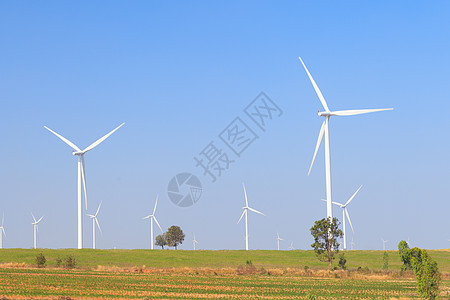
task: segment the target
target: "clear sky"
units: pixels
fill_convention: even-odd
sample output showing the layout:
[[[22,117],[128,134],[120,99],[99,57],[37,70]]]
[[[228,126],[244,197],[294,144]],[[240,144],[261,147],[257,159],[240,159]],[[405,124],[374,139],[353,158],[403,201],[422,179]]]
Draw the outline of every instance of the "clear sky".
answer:
[[[334,117],[330,124],[333,189],[334,200],[344,202],[363,184],[361,191],[348,208],[355,232],[353,237],[356,249],[381,249],[383,237],[389,250],[397,247],[398,240],[410,238],[411,245],[427,248],[449,248],[450,177],[449,138],[450,18],[450,3],[446,1],[378,1],[374,2],[298,1],[231,1],[177,2],[1,1],[0,6],[0,156],[0,213],[5,215],[5,247],[32,247],[33,236],[30,212],[45,216],[40,225],[38,246],[48,248],[76,248],[76,160],[68,146],[42,127],[47,126],[84,148],[123,122],[124,126],[86,156],[89,213],[94,212],[99,202],[104,201],[98,217],[104,234],[97,238],[98,248],[148,248],[150,243],[150,222],[141,218],[151,213],[156,195],[161,197],[156,214],[164,230],[175,223],[186,232],[186,240],[180,249],[191,249],[194,231],[201,249],[244,249],[244,223],[236,224],[244,204],[242,182],[246,183],[250,205],[268,215],[249,214],[250,249],[276,249],[276,231],[284,239],[279,246],[286,250],[292,241],[295,248],[310,249],[312,239],[309,230],[314,221],[325,216],[325,178],[323,145],[311,174],[307,176],[321,122],[316,112],[322,107],[297,56],[302,57],[323,93],[331,110],[394,107],[395,111],[350,117]],[[183,209],[170,201],[167,192],[169,179],[182,172],[192,173],[202,182],[203,196],[192,206]],[[193,160],[211,142],[215,142],[234,161],[213,184]],[[237,116],[259,136],[239,157],[223,144],[219,135]],[[284,113],[267,123],[265,133],[245,113],[243,109],[263,91]],[[84,247],[91,247],[92,231],[90,219],[84,217]],[[341,210],[335,206],[334,215],[342,218]]]

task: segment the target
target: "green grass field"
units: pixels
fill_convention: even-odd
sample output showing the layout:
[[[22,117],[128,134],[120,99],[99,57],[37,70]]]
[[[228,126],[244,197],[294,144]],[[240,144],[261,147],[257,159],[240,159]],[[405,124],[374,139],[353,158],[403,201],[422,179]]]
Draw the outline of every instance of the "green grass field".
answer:
[[[212,268],[235,267],[245,264],[246,260],[252,260],[254,265],[269,268],[302,268],[306,266],[314,269],[319,268],[326,268],[327,264],[318,260],[313,251],[304,251],[300,250],[288,251],[262,250],[249,251],[239,250],[218,250],[214,251],[206,250],[193,251],[181,250],[122,250],[62,249],[0,249],[0,263],[24,263],[34,266],[36,254],[43,253],[47,259],[49,267],[55,266],[57,257],[62,258],[72,254],[77,260],[79,267],[88,268],[94,268],[99,265],[108,266],[128,267],[141,266],[163,268],[197,268],[208,267]],[[383,251],[345,251],[348,268],[367,267],[371,269],[381,269],[383,263],[382,259]],[[441,271],[450,273],[450,250],[429,250],[430,256],[437,261]],[[399,270],[402,264],[397,251],[389,251],[389,270]]]
[[[380,273],[383,251],[345,251],[349,269],[355,269],[359,266],[368,267],[373,272],[367,273],[337,271],[333,272],[326,271],[327,264],[317,260],[312,251],[230,251],[135,250],[47,249],[0,249],[0,260],[0,295],[10,299],[55,299],[59,296],[69,296],[73,299],[108,299],[113,298],[128,299],[206,299],[307,299],[307,295],[314,295],[318,299],[405,299],[418,298],[414,279],[410,276],[402,277],[398,276],[401,264],[396,251],[390,251],[389,269],[395,273]],[[438,263],[441,271],[447,273],[441,285],[441,298],[448,299],[450,294],[450,250],[431,250],[430,254]],[[78,269],[70,270],[53,268],[58,257],[64,259],[68,254],[76,257]],[[239,266],[245,265],[247,260],[251,260],[258,271],[264,267],[264,272],[239,276],[236,271]],[[43,253],[48,260],[46,269],[34,268],[36,254]],[[300,275],[294,270],[303,270],[306,265],[316,271]],[[10,263],[27,265],[12,269]],[[97,266],[107,266],[106,270]]]

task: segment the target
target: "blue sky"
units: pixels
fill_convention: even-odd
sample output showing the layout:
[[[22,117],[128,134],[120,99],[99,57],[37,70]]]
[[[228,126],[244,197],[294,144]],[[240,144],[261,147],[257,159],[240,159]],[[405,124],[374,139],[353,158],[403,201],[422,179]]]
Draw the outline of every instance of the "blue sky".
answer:
[[[188,237],[180,249],[191,249],[194,231],[201,249],[241,249],[245,247],[243,224],[236,225],[244,203],[242,182],[246,183],[250,205],[266,213],[267,217],[249,214],[250,249],[276,249],[276,231],[285,239],[279,246],[286,250],[292,241],[296,248],[309,249],[312,242],[309,230],[314,221],[325,216],[325,205],[319,200],[325,196],[324,155],[322,146],[311,175],[307,176],[321,122],[317,112],[321,105],[298,59],[301,55],[332,110],[395,107],[394,111],[353,117],[333,118],[330,125],[334,201],[346,201],[359,186],[364,186],[348,208],[355,230],[354,241],[357,249],[381,249],[381,238],[388,239],[387,248],[394,249],[400,239],[410,238],[412,245],[427,248],[448,248],[449,174],[449,103],[448,80],[450,76],[449,3],[445,1],[427,2],[293,2],[148,2],[48,2],[9,1],[0,3],[0,102],[0,154],[3,160],[0,170],[0,213],[5,215],[5,247],[32,247],[31,212],[45,216],[40,226],[39,246],[49,248],[76,248],[76,158],[71,155],[71,149],[42,127],[48,126],[83,148],[123,122],[127,123],[101,145],[86,155],[89,212],[94,212],[99,202],[104,201],[99,219],[104,234],[97,239],[98,248],[149,248],[149,223],[140,219],[151,212],[156,194],[160,195],[157,217],[164,229],[175,224],[181,226]],[[265,132],[255,130],[259,137],[214,184],[203,175],[193,159],[209,142],[218,140],[219,133],[236,117],[246,118],[243,110],[263,90],[283,111],[283,115],[273,120]],[[167,186],[170,179],[180,172],[192,172],[201,180],[204,190],[200,201],[188,208],[177,207],[168,199]],[[91,222],[84,218],[84,247],[91,246]],[[341,211],[334,207],[334,214],[341,219]]]

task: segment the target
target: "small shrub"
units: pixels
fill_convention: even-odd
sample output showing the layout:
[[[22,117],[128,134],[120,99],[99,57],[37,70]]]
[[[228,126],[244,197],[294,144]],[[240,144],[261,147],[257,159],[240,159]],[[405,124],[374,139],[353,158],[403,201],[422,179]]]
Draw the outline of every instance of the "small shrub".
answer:
[[[45,256],[41,253],[39,253],[36,257],[36,263],[38,268],[44,268],[46,264],[46,260]]]
[[[338,264],[341,269],[345,270],[347,269],[346,264],[347,261],[345,257],[344,258],[344,253],[342,253],[339,258],[339,260]]]
[[[389,259],[389,255],[387,251],[386,250],[383,254],[383,264],[382,268],[383,270],[387,270],[388,269]]]
[[[251,260],[247,260],[245,266],[239,266],[237,269],[237,274],[240,275],[248,275],[257,274],[258,272],[257,268],[254,266],[253,265]]]
[[[308,272],[309,268],[310,270],[309,266],[305,265],[304,267],[304,271],[307,272]]]
[[[309,294],[305,297],[309,300],[314,300],[317,298],[313,295]]]
[[[56,260],[56,267],[60,268],[62,263],[61,257],[60,259],[59,256]]]
[[[67,269],[71,269],[75,268],[76,264],[76,260],[72,255],[68,255],[65,259],[64,263],[64,267]]]

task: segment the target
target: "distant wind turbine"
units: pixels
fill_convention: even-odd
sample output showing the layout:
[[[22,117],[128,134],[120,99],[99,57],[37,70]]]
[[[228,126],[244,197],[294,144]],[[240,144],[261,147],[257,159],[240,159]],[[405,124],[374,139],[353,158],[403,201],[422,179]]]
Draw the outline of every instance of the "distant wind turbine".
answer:
[[[198,241],[196,241],[195,234],[194,232],[193,246],[193,250],[196,250],[196,244],[198,244]]]
[[[389,240],[386,240],[382,239],[383,246],[383,250],[386,250],[386,247],[385,246],[388,241]]]
[[[353,194],[345,204],[338,203],[336,202],[331,202],[334,204],[340,206],[343,210],[342,223],[343,221],[343,234],[344,246],[344,250],[347,250],[346,235],[346,224],[345,220],[347,216],[347,218],[352,230],[352,231],[354,235],[354,230],[348,213],[347,206],[353,199],[362,187],[363,186],[360,186],[357,191]]]
[[[315,160],[319,147],[324,136],[325,136],[325,158],[326,180],[326,191],[327,213],[327,219],[328,217],[332,218],[332,195],[331,172],[330,144],[329,133],[329,123],[330,117],[335,116],[349,116],[382,111],[391,110],[394,108],[380,109],[370,109],[350,110],[334,111],[330,111],[326,102],[323,96],[316,83],[311,75],[300,57],[299,58],[310,80],[321,103],[325,111],[321,112],[319,109],[318,115],[324,118],[320,131],[312,161],[309,169],[308,174],[309,175]]]
[[[71,154],[78,156],[78,186],[77,184],[78,195],[78,249],[81,249],[83,247],[82,242],[83,241],[82,236],[82,185],[83,185],[85,204],[87,210],[87,192],[86,187],[85,164],[84,155],[89,151],[96,147],[106,139],[113,133],[126,123],[122,123],[122,124],[101,138],[99,139],[83,150],[79,148],[73,143],[49,128],[45,126],[43,127],[54,134],[74,150]]]
[[[277,250],[280,250],[279,243],[282,239],[283,241],[283,239],[279,237],[279,233],[277,231],[277,240],[276,238],[277,242]]]
[[[154,220],[160,229],[162,233],[163,231],[159,223],[156,218],[155,214],[158,200],[158,196],[157,195],[153,212],[152,214],[145,217],[142,219],[149,219],[150,217],[151,231],[151,247],[152,251],[154,248],[153,231],[153,220]]]
[[[43,216],[38,220],[36,222],[36,219],[32,213],[30,214],[32,215],[34,222],[31,224],[33,225],[34,237],[34,249],[38,248],[37,247],[37,240],[38,226],[39,222],[43,219],[44,216]]]
[[[98,228],[101,234],[102,234],[102,232],[98,221],[97,216],[99,212],[102,203],[101,201],[95,214],[96,215],[88,214],[86,215],[88,216],[92,219],[93,223],[93,249],[96,249],[96,233],[95,235],[96,229],[96,224]]]
[[[4,248],[3,247],[3,236],[4,234],[6,238],[6,233],[4,227],[4,214],[2,217],[2,222],[0,228],[0,249]]]
[[[249,250],[248,243],[248,210],[249,210],[262,215],[265,216],[265,214],[254,209],[249,207],[248,204],[247,194],[246,191],[244,183],[243,186],[244,192],[246,205],[247,206],[243,207],[243,212],[237,223],[238,224],[244,216],[245,214],[245,234],[246,248],[247,252]]]
[[[292,241],[288,249],[290,250],[294,250],[295,249],[293,245],[293,243]]]

